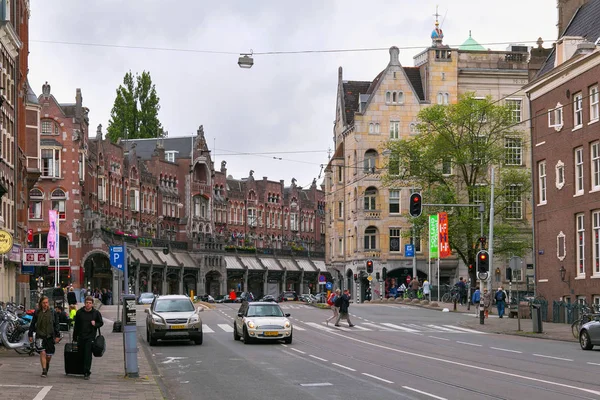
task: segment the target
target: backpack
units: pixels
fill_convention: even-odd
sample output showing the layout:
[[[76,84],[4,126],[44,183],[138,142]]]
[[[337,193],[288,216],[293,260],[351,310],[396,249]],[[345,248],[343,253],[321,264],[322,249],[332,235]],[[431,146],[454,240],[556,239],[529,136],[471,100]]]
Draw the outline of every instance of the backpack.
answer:
[[[496,294],[496,300],[498,301],[502,301],[503,299],[503,292],[499,291]]]
[[[327,300],[327,304],[331,306],[333,306],[336,299],[335,293],[331,293],[328,297]]]
[[[341,307],[342,303],[342,296],[337,296],[334,302],[335,307]]]

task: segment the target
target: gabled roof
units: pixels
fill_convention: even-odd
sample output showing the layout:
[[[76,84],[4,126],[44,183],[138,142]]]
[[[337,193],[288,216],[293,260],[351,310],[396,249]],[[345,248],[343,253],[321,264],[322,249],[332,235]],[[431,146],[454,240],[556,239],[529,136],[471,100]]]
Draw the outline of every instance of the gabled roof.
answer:
[[[574,15],[561,37],[568,36],[572,36],[583,37],[594,44],[600,37],[600,0],[591,0],[579,8]],[[546,60],[544,64],[538,73],[536,78],[545,74],[554,68],[556,53],[556,48],[554,48]]]
[[[423,101],[425,100],[425,96],[421,76],[419,67],[403,67],[403,68],[408,79],[419,99],[419,100]]]
[[[359,110],[359,94],[366,94],[371,86],[371,82],[367,81],[343,81],[344,101],[346,121],[347,125],[352,125],[354,121],[354,113]]]
[[[30,85],[29,81],[27,79],[26,85],[27,83],[27,102],[31,104],[39,104],[39,103],[38,99]]]
[[[130,149],[131,143],[136,142],[135,151],[138,157],[139,157],[143,160],[150,160],[156,147],[157,142],[161,142],[166,152],[171,151],[176,151],[175,155],[175,159],[185,158],[190,159],[192,149],[194,145],[194,140],[195,136],[184,136],[182,137],[175,137],[139,139],[131,139],[123,141],[126,145],[126,149]]]

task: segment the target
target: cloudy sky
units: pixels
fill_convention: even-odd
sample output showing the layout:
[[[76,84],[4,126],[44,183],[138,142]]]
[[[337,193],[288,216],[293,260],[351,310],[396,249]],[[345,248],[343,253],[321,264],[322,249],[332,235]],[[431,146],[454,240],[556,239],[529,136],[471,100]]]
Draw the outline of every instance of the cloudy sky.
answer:
[[[256,55],[253,69],[240,69],[237,64],[238,53],[253,52],[400,47],[402,64],[412,67],[412,56],[429,45],[437,4],[447,45],[460,45],[471,34],[481,44],[535,42],[540,35],[547,43],[556,38],[556,0],[506,0],[493,2],[473,0],[376,0],[366,1],[344,0],[237,0],[170,0],[31,0],[29,81],[38,96],[45,81],[51,83],[53,95],[61,102],[73,102],[76,88],[82,88],[84,105],[90,108],[90,134],[94,134],[99,123],[106,129],[117,88],[126,72],[150,71],[161,101],[160,119],[170,136],[191,135],[202,124],[217,167],[226,159],[229,173],[237,178],[246,177],[251,168],[257,177],[267,176],[274,181],[284,179],[287,185],[294,176],[302,186],[309,185],[327,162],[327,151],[332,145],[338,66],[344,67],[344,80],[371,80],[388,64],[388,51],[271,55]],[[230,52],[235,54],[200,53],[195,50]],[[128,46],[172,49],[168,50],[135,49]],[[504,51],[506,44],[485,46]],[[55,43],[74,42],[84,45]]]

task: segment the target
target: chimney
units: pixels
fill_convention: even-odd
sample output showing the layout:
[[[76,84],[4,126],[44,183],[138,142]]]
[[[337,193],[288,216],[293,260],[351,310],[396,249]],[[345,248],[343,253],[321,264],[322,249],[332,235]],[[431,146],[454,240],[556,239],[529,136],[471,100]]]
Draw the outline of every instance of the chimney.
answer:
[[[565,30],[579,8],[587,3],[590,0],[558,0],[557,8],[558,10],[558,21],[557,25],[558,31],[558,39],[563,35]]]
[[[556,42],[556,53],[554,67],[556,67],[568,61],[575,54],[578,49],[578,46],[586,41],[583,37],[573,36],[564,36]]]
[[[389,50],[390,57],[390,61],[389,64],[392,65],[400,66],[399,57],[399,51],[398,47],[394,46],[392,46]]]
[[[75,115],[76,120],[80,123],[83,115],[82,102],[82,98],[81,89],[77,87],[76,92]]]

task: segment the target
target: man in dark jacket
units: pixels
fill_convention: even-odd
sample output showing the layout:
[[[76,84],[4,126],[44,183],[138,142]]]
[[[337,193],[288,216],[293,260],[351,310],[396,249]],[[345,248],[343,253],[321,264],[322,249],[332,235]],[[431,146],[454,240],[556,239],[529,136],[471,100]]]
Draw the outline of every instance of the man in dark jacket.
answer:
[[[97,331],[103,324],[101,313],[93,307],[94,299],[89,295],[85,300],[85,305],[76,312],[75,319],[75,326],[73,336],[73,340],[78,342],[78,349],[82,353],[84,365],[84,379],[88,380],[91,374],[92,352],[92,343],[97,335]]]
[[[339,327],[339,321],[343,318],[347,320],[349,327],[353,327],[354,325],[349,318],[349,314],[350,296],[349,292],[346,288],[341,296],[337,298],[334,305],[339,308],[339,314],[337,319],[335,323],[335,326]]]
[[[60,341],[59,321],[55,312],[50,306],[48,297],[41,296],[38,306],[30,325],[28,333],[29,341],[33,343],[33,334],[36,333],[36,341],[38,349],[41,349],[40,354],[40,360],[42,368],[42,377],[46,378],[48,371],[51,358],[55,351],[55,344]]]
[[[496,293],[495,295],[496,303],[498,311],[499,318],[503,318],[504,312],[505,310],[506,294],[501,286]]]

